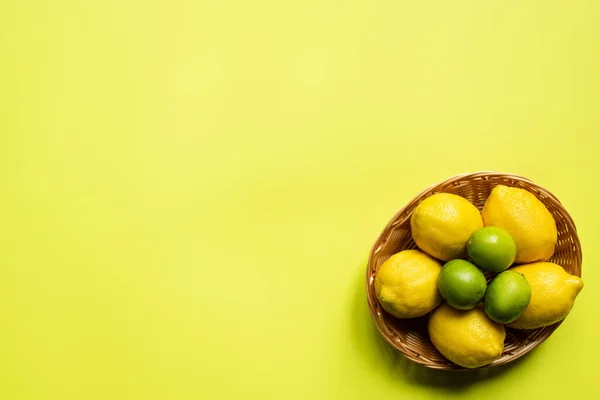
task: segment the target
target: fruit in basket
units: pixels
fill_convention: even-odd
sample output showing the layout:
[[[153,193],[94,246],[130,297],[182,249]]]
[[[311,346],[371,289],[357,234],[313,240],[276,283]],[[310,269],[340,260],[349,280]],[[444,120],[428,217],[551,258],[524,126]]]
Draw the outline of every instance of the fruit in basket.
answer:
[[[411,359],[428,367],[446,370],[478,368],[510,362],[543,342],[556,328],[556,322],[567,315],[583,285],[581,280],[569,273],[579,274],[581,270],[581,248],[573,222],[567,211],[553,195],[526,179],[508,174],[481,172],[453,177],[422,192],[398,213],[380,235],[372,250],[367,271],[367,289],[371,314],[381,334],[397,349]],[[383,311],[375,287],[375,278],[381,265],[393,251],[415,248],[415,243],[424,252],[443,263],[457,259],[462,259],[488,269],[483,271],[488,279],[497,274],[497,279],[491,282],[483,302],[469,310],[457,310],[445,301],[429,313],[428,336],[422,333],[421,317],[416,321],[395,319]],[[488,249],[499,244],[500,228],[513,238],[514,246],[506,245],[509,240],[505,236],[504,248]],[[482,209],[481,223],[477,224],[477,214],[462,211],[475,208],[464,200],[472,201],[477,208]],[[464,230],[469,230],[474,240],[465,244]],[[561,270],[559,266],[547,267],[548,261],[559,262],[569,274]],[[467,198],[461,199],[449,194],[439,195],[440,191],[448,191]],[[461,290],[456,293],[444,293],[451,303],[453,295],[463,295]],[[484,227],[488,227],[479,238],[472,233]],[[527,304],[527,283],[532,293]],[[527,269],[545,269],[527,274]],[[552,324],[542,329],[531,329],[547,324]],[[541,263],[545,268],[534,267]],[[520,332],[511,329],[525,329]]]
[[[437,280],[442,267],[439,261],[418,250],[405,250],[393,255],[381,265],[376,275],[374,284],[377,298],[382,307],[389,313],[398,318],[415,318],[426,314],[439,305],[442,300],[437,288]]]
[[[534,195],[528,191],[523,189],[499,185],[494,188],[486,201],[482,211],[483,222],[487,226],[497,226],[503,228],[514,238],[517,248],[515,263],[527,263],[548,260],[554,252],[557,239],[557,231],[556,224],[551,214],[542,202]]]
[[[432,342],[442,355],[454,363],[467,368],[477,368],[488,364],[500,357],[503,351],[506,333],[503,325],[494,322],[487,317],[482,307],[480,306],[470,310],[456,310],[445,303],[432,312],[428,325],[429,336]]]
[[[485,311],[489,318],[498,323],[505,324],[512,322],[521,316],[529,304],[531,297],[531,288],[524,275],[513,270],[509,270],[500,273],[491,282],[486,292],[484,301]]]
[[[508,326],[519,329],[533,329],[553,324],[562,320],[566,317],[572,308],[576,297],[583,288],[583,281],[579,277],[569,274],[558,264],[547,262],[539,262],[515,267],[509,270],[523,274],[531,286],[531,299],[528,306],[522,315]]]
[[[482,272],[473,264],[465,260],[460,259],[456,259],[448,262],[444,265],[438,279],[438,288],[442,296],[447,303],[456,309],[465,310],[474,308],[484,297],[486,290],[486,279]]]
[[[419,248],[430,255],[440,260],[447,261],[458,258],[466,257],[466,245],[469,238],[474,231],[483,227],[483,223],[480,212],[474,205],[464,198],[450,193],[439,193],[431,196],[422,201],[414,210],[410,222],[413,239]]]
[[[483,269],[494,272],[499,272],[505,270],[513,263],[516,256],[517,249],[515,241],[507,231],[499,227],[493,226],[486,226],[472,233],[467,244],[467,251],[470,258],[477,266]]]

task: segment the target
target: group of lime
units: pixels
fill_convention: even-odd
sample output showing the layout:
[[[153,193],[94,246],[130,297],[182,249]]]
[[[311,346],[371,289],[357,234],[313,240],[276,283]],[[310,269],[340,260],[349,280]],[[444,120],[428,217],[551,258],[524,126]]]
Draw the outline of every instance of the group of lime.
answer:
[[[437,193],[423,200],[415,209],[411,218],[411,233],[419,250],[405,250],[393,255],[378,269],[375,280],[376,295],[382,307],[396,318],[414,318],[431,313],[428,325],[430,339],[441,354],[454,363],[469,368],[476,368],[489,364],[502,355],[506,334],[504,325],[517,329],[533,329],[553,324],[565,318],[573,306],[575,298],[584,286],[579,277],[568,274],[560,265],[546,261],[552,257],[557,243],[557,228],[551,213],[535,195],[524,189],[498,185],[492,191],[481,212],[464,197],[447,193]],[[495,274],[489,285],[482,270]]]

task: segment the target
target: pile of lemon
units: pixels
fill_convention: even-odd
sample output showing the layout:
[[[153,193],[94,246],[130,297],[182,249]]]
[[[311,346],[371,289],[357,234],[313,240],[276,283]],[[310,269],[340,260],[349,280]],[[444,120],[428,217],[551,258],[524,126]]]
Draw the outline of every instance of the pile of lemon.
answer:
[[[505,326],[517,329],[533,329],[553,324],[565,318],[572,308],[576,297],[583,287],[583,282],[579,277],[568,274],[560,265],[546,261],[552,257],[557,241],[557,228],[551,213],[533,194],[523,189],[498,185],[492,191],[481,212],[465,198],[453,194],[439,193],[426,198],[415,209],[410,221],[413,238],[420,250],[405,250],[390,257],[377,271],[375,286],[378,301],[387,312],[398,318],[415,318],[430,313],[428,328],[431,341],[441,354],[454,363],[469,368],[476,368],[489,364],[502,355],[506,335]],[[497,273],[488,286],[482,270]]]

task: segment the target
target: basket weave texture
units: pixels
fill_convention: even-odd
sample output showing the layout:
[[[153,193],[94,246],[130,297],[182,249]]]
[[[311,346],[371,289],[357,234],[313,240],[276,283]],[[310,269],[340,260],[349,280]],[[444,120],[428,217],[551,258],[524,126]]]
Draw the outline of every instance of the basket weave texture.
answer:
[[[369,257],[366,278],[366,285],[369,309],[374,323],[384,338],[394,347],[411,360],[430,368],[445,370],[467,370],[444,358],[429,340],[427,329],[428,316],[412,319],[398,319],[385,312],[376,299],[374,281],[377,270],[390,256],[403,250],[418,248],[411,237],[410,220],[413,211],[418,204],[427,197],[440,192],[452,193],[466,198],[481,210],[492,189],[499,184],[526,189],[532,193],[548,208],[555,220],[558,232],[558,240],[554,254],[549,261],[559,264],[569,273],[581,277],[582,252],[574,221],[555,196],[526,178],[509,174],[494,172],[479,172],[455,176],[423,191],[398,212],[387,225],[374,244]],[[504,364],[520,357],[527,353],[547,339],[562,322],[541,328],[529,330],[517,330],[506,327],[505,347],[502,356],[484,368]],[[494,274],[486,273],[489,282]]]

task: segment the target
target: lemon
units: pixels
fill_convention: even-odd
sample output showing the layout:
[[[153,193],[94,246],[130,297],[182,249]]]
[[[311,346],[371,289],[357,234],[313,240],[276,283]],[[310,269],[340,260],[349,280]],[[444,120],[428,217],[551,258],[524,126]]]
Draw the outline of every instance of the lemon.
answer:
[[[384,309],[392,315],[398,318],[412,318],[421,316],[428,313],[440,304],[441,298],[437,288],[437,280],[442,267],[439,262],[426,254],[418,250],[404,250],[392,256],[382,264],[377,272],[375,280],[375,289],[377,298]]]
[[[488,364],[500,357],[503,351],[506,333],[503,325],[494,322],[487,317],[481,306],[466,311],[455,309],[444,303],[434,311],[429,319],[428,328],[430,338],[432,342],[442,355],[454,363],[467,368],[477,368]]]
[[[531,294],[531,288],[524,275],[513,270],[508,270],[499,274],[493,279],[488,288],[485,295],[485,311],[489,318],[496,322],[504,324],[512,322],[522,315],[530,302]]]
[[[541,201],[536,198],[533,194],[523,189],[499,185],[494,188],[486,201],[482,211],[483,222],[487,226],[496,226],[504,229],[514,238],[517,248],[515,263],[528,263],[538,261],[544,261],[550,258],[554,252],[557,239],[557,230],[555,222],[551,214]]]
[[[466,244],[471,234],[478,229],[484,227],[480,213],[476,207],[463,197],[447,193],[438,193],[423,200],[415,209],[411,217],[411,227],[413,239],[419,248],[435,258],[445,261],[466,257]]]
[[[474,308],[483,298],[486,292],[487,285],[485,276],[476,266],[466,260],[456,259],[448,262],[444,265],[438,279],[438,288],[445,301],[454,308],[465,310]]]
[[[539,262],[515,267],[509,270],[521,273],[525,276],[531,287],[531,299],[524,313],[516,320],[507,326],[519,329],[533,329],[553,324],[562,320],[566,317],[572,308],[576,297],[583,288],[583,282],[579,277],[568,274],[560,265],[547,262]]]
[[[500,227],[490,226],[486,226],[474,232],[469,239],[467,245],[467,251],[470,258],[477,266],[488,271],[499,272],[508,268],[514,261],[517,249],[515,241],[510,234]]]

